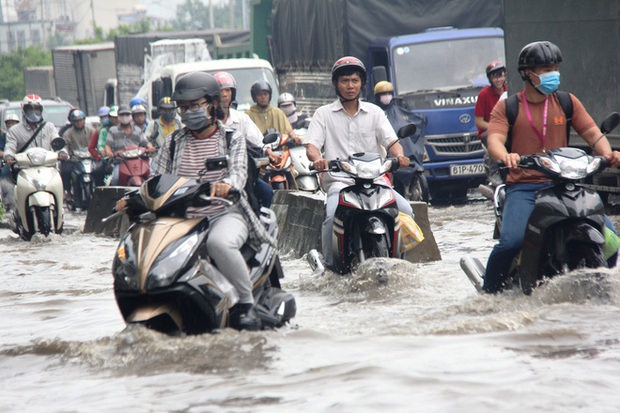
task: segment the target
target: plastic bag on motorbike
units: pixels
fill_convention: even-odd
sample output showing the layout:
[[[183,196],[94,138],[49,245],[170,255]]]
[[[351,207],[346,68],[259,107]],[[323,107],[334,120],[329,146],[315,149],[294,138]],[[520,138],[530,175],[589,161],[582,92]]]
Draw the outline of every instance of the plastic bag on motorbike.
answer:
[[[618,251],[618,248],[620,244],[620,239],[617,234],[615,234],[612,230],[605,226],[604,236],[605,234],[605,243],[603,249],[604,258],[607,260]]]
[[[401,228],[400,235],[400,253],[404,253],[409,250],[413,249],[415,247],[424,240],[424,236],[422,230],[411,216],[403,212],[399,212],[398,218],[400,223]]]

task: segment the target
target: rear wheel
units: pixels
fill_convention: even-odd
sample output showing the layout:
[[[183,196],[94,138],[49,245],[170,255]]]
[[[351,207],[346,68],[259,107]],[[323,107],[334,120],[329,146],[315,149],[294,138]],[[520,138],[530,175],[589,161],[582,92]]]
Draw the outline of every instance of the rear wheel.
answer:
[[[367,234],[364,243],[364,251],[366,258],[377,257],[390,257],[389,248],[386,235],[384,234]]]
[[[568,259],[568,269],[573,270],[583,268],[598,268],[602,267],[607,268],[608,266],[602,250],[599,245],[593,244],[577,243],[575,244],[569,245],[568,252],[569,250]]]

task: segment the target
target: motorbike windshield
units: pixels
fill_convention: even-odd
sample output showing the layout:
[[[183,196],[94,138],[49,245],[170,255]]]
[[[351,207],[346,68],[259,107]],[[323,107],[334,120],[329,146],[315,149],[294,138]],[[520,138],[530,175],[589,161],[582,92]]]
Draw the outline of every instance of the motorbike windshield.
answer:
[[[483,87],[489,85],[486,75],[485,69],[489,62],[499,60],[504,62],[504,46],[502,37],[486,37],[482,38],[457,39],[399,46],[394,49],[394,66],[395,74],[393,82],[398,95],[418,94],[442,92],[452,92],[470,89],[476,92]]]

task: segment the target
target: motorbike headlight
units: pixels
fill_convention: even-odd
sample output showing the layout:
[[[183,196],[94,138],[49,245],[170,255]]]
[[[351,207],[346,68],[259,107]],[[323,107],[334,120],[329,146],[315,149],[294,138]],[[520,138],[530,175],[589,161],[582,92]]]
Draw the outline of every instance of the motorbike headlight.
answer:
[[[146,285],[147,289],[169,286],[173,281],[179,272],[185,267],[186,263],[199,240],[198,234],[194,232],[193,234],[182,238],[171,244],[163,250],[154,264],[148,276]]]
[[[27,154],[28,157],[33,166],[41,166],[45,164],[46,156],[46,152],[42,151],[32,151]]]
[[[364,179],[374,179],[382,174],[382,164],[380,159],[376,159],[370,162],[360,162],[356,164],[357,172],[357,176]]]
[[[582,156],[577,158],[569,158],[559,157],[558,161],[561,172],[560,175],[564,178],[568,179],[577,180],[587,177],[587,170],[589,162],[587,156]]]
[[[546,157],[541,157],[540,160],[540,165],[544,168],[548,170],[557,174],[560,174],[561,170],[559,164],[554,160],[550,158]]]

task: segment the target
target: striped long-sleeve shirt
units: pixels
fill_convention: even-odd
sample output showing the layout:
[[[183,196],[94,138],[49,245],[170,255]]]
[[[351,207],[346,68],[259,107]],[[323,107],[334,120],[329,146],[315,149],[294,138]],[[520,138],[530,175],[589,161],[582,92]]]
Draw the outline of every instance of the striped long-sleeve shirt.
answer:
[[[250,239],[254,247],[265,241],[275,246],[275,241],[268,233],[252,209],[247,199],[244,188],[247,177],[247,158],[246,139],[240,132],[236,131],[228,145],[226,137],[226,130],[219,120],[217,133],[210,139],[216,138],[218,143],[218,156],[229,155],[229,163],[221,181],[230,185],[241,193],[239,205],[243,214],[250,224]],[[159,150],[151,165],[151,175],[171,174],[183,176],[180,171],[186,172],[182,165],[185,151],[192,147],[189,141],[196,140],[187,128],[183,128],[176,134],[171,134],[166,137],[162,146]],[[175,143],[174,158],[170,157],[171,141],[174,137]],[[195,172],[196,176],[200,169]]]

